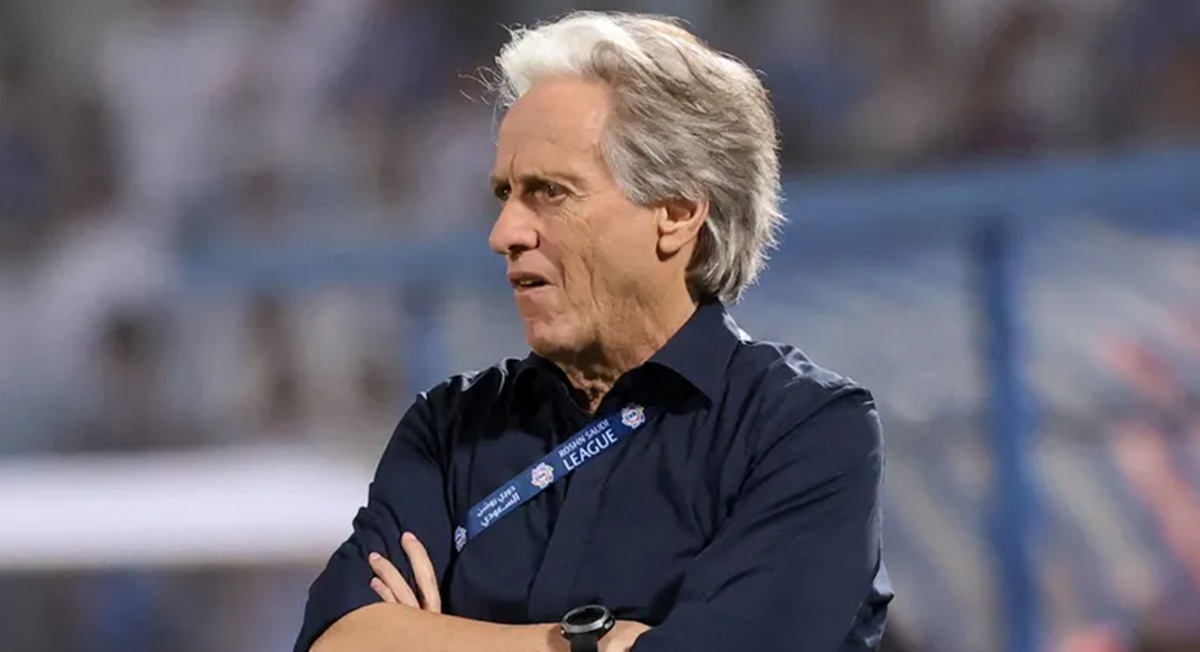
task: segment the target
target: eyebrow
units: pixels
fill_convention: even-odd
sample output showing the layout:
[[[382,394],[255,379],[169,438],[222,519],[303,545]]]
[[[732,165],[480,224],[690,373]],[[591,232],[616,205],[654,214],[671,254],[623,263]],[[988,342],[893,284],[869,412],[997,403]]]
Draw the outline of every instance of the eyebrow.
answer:
[[[517,175],[516,180],[522,185],[534,185],[549,182],[562,182],[573,186],[577,188],[583,185],[582,179],[577,176],[563,172],[533,172]],[[509,186],[511,181],[506,177],[493,174],[489,176],[489,187],[495,190]]]

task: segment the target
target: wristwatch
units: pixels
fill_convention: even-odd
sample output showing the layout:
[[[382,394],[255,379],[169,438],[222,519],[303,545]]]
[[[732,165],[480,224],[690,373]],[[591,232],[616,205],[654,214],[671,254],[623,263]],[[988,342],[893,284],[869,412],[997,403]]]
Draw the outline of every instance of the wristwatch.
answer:
[[[573,609],[563,616],[561,623],[561,631],[563,636],[570,644],[571,652],[598,652],[598,641],[615,626],[615,619],[609,610],[602,605],[592,604]]]

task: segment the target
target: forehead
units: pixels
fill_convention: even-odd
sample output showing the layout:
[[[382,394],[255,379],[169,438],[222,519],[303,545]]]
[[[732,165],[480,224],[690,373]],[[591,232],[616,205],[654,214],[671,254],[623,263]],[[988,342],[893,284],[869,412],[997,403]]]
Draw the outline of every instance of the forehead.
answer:
[[[609,96],[606,87],[600,82],[576,78],[561,78],[540,81],[515,103],[506,114],[499,130],[494,175],[501,177],[547,168],[570,168],[579,173],[602,162],[599,146],[605,120],[609,113]]]

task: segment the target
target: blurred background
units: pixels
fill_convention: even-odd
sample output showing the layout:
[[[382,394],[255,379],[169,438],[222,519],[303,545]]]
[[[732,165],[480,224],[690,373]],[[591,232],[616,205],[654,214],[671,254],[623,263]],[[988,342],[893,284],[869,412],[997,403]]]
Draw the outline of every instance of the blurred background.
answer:
[[[780,113],[790,226],[765,278],[733,312],[751,334],[800,344],[814,359],[872,387],[882,402],[888,438],[886,555],[897,590],[889,649],[978,652],[1200,650],[1200,3],[1190,0],[648,0],[575,5],[561,0],[0,0],[0,650],[7,652],[234,652],[290,649],[311,579],[344,536],[392,427],[415,394],[448,375],[526,351],[499,258],[487,251],[485,234],[497,210],[486,186],[496,116],[477,81],[511,25],[553,17],[573,8],[646,10],[683,16],[701,36],[761,69]]]

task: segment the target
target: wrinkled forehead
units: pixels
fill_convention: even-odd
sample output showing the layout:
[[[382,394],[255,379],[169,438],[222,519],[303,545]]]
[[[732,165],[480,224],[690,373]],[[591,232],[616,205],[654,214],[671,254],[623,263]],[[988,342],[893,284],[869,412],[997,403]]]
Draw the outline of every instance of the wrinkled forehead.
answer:
[[[523,173],[526,168],[535,169],[570,166],[580,173],[580,168],[603,163],[600,146],[604,125],[610,110],[608,90],[602,83],[576,78],[561,78],[538,82],[508,110],[500,126],[498,134],[494,175],[502,177]]]

